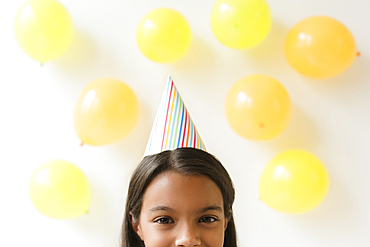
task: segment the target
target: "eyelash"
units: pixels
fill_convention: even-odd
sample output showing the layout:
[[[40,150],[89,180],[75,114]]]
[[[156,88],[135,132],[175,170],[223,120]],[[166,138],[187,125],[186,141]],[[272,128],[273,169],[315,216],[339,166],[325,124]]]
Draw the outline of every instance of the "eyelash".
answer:
[[[174,221],[172,218],[168,217],[162,217],[154,220],[154,223],[161,225],[171,224],[175,222]],[[203,223],[212,223],[220,220],[215,217],[209,216],[204,216],[199,219],[198,222]]]
[[[154,220],[154,223],[161,224],[159,225],[164,225],[174,223],[174,220],[172,218],[168,217],[160,217],[162,218],[158,218]],[[167,222],[164,222],[165,221]]]
[[[209,216],[203,216],[205,217],[201,217],[198,222],[207,223],[212,223],[220,220],[215,217]]]

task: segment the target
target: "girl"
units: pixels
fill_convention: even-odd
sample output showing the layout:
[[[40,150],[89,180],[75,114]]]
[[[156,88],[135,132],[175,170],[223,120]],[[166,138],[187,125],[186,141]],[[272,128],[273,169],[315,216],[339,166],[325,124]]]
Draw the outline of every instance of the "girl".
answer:
[[[213,156],[206,152],[195,148],[179,148],[172,151],[164,151],[158,154],[146,156],[137,167],[132,176],[129,185],[121,238],[121,247],[171,247],[176,246],[187,247],[191,246],[208,247],[237,247],[236,234],[232,211],[232,207],[235,193],[232,182],[227,172],[220,162]]]

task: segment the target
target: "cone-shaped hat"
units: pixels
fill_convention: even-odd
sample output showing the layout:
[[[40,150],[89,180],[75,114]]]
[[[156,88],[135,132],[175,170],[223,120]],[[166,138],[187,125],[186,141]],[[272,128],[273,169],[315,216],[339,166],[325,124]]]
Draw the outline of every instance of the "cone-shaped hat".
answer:
[[[144,156],[146,156],[159,153],[166,150],[173,150],[182,147],[189,147],[201,149],[206,151],[205,147],[183,102],[181,97],[174,84],[170,76],[169,76],[167,80],[166,86],[163,92],[160,104],[157,113],[146,148]]]

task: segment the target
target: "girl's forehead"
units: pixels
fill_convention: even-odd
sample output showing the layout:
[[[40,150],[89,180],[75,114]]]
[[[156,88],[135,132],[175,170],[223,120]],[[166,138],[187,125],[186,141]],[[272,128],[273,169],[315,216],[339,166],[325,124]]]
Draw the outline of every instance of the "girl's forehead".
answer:
[[[143,209],[147,207],[154,207],[159,205],[175,207],[180,206],[197,208],[195,207],[212,206],[219,206],[223,208],[223,202],[222,195],[220,190],[213,180],[205,176],[197,175],[183,175],[173,171],[165,172],[159,175],[151,181],[144,194],[143,199]]]
[[[208,189],[212,189],[212,190],[216,189],[219,190],[217,186],[213,180],[205,176],[201,175],[186,175],[173,171],[167,171],[160,174],[151,181],[145,192],[146,193],[150,187],[160,187],[164,189],[167,188],[171,190],[172,189],[185,189],[185,191],[190,190],[195,186],[188,186],[191,185],[196,185],[194,184],[201,185],[206,185]]]

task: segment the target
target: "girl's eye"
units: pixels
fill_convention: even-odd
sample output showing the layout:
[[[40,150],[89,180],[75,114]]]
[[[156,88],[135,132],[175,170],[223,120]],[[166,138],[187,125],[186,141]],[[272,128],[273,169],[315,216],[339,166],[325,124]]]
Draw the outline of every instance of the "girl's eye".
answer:
[[[174,222],[171,218],[165,217],[161,217],[163,218],[158,218],[154,220],[154,223],[160,224],[162,225],[174,223]]]
[[[212,223],[216,221],[218,221],[220,220],[216,218],[211,216],[207,216],[205,217],[201,217],[199,220],[199,222],[210,223]]]

